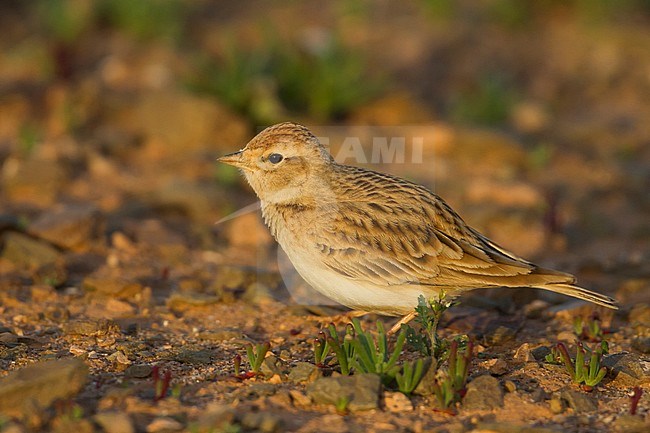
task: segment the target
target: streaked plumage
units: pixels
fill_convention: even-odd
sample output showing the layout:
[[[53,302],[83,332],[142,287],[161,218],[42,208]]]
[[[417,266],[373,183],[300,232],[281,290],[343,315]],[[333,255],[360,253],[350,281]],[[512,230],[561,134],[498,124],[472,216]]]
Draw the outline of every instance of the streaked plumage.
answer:
[[[239,167],[260,199],[265,222],[302,277],[319,292],[350,308],[387,315],[406,315],[412,313],[419,295],[434,296],[442,289],[453,297],[472,289],[495,287],[535,287],[564,294],[616,309],[616,302],[611,298],[574,285],[575,277],[569,274],[539,267],[503,249],[469,226],[441,198],[424,187],[390,175],[337,163],[306,127],[292,123],[283,123],[268,128],[255,136],[242,151],[222,157],[219,161]]]

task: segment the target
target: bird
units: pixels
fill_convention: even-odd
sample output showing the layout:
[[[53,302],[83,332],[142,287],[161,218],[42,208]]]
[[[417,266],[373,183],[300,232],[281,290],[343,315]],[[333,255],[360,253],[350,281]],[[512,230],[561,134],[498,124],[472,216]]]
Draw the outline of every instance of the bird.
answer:
[[[355,166],[338,164],[309,128],[291,121],[270,126],[259,133],[242,150],[220,157],[217,161],[238,167],[259,199],[265,223],[301,277],[318,292],[347,307],[362,312],[402,317],[392,330],[414,318],[420,295],[430,300],[443,293],[451,299],[474,289],[502,287],[515,289],[536,288],[563,294],[616,310],[617,302],[612,298],[576,285],[576,277],[571,274],[538,266],[510,252],[467,224],[442,198],[423,186],[395,176]]]

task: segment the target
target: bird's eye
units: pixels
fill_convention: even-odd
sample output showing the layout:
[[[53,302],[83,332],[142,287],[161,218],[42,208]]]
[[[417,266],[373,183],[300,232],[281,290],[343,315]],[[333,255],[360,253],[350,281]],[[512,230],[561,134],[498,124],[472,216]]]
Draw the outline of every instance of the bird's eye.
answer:
[[[268,160],[273,164],[277,164],[283,160],[283,156],[281,154],[275,153],[273,153],[268,156]]]

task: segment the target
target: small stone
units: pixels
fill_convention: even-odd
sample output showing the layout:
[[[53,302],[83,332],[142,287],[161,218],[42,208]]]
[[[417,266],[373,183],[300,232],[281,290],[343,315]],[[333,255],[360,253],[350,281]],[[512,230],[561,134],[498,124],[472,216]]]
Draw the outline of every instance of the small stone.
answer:
[[[267,412],[246,412],[241,419],[241,424],[244,428],[265,433],[274,433],[282,430],[283,424],[282,418],[279,415]]]
[[[275,375],[284,376],[285,374],[282,362],[279,358],[272,353],[268,352],[260,367],[260,371],[265,377],[269,378]]]
[[[168,432],[181,431],[184,427],[181,423],[172,418],[168,417],[157,417],[152,422],[147,425],[146,430],[147,433],[157,433]]]
[[[119,412],[100,412],[93,417],[94,421],[107,433],[133,433],[135,430],[131,420],[127,413]]]
[[[611,383],[612,385],[622,387],[631,387],[639,385],[644,385],[650,382],[650,359],[633,353],[619,353],[608,355],[603,358],[602,365],[611,369],[611,373],[614,377]]]
[[[540,346],[531,350],[531,353],[533,357],[536,361],[543,361],[547,355],[551,353],[551,349],[549,347],[545,346]]]
[[[119,333],[119,326],[113,321],[103,319],[95,320],[81,319],[71,322],[69,322],[63,325],[63,332],[68,335],[90,336],[99,337],[115,333]]]
[[[632,340],[632,347],[636,350],[644,354],[650,354],[650,337],[637,337]]]
[[[564,405],[561,399],[559,398],[554,398],[549,401],[549,407],[550,411],[554,414],[559,414],[563,412],[564,410]]]
[[[564,388],[560,393],[560,398],[567,402],[568,406],[573,409],[577,413],[585,413],[597,411],[598,407],[592,398],[583,393],[570,388]]]
[[[513,381],[509,380],[507,380],[504,382],[504,386],[507,392],[512,393],[516,391],[517,390],[517,386],[516,385]]]
[[[515,352],[514,357],[515,361],[523,363],[528,362],[534,361],[535,359],[531,351],[529,343],[523,343]]]
[[[88,380],[88,368],[81,359],[74,358],[49,361],[42,361],[12,372],[0,380],[0,413],[20,418],[30,413],[34,405],[38,408],[43,409],[49,407],[55,400],[70,398],[76,395],[82,388]]]
[[[311,405],[311,400],[307,395],[302,392],[298,390],[289,390],[289,393],[294,405],[301,407],[306,407]]]
[[[645,421],[643,417],[636,415],[623,414],[618,417],[614,423],[615,431],[627,433],[644,433],[650,431],[650,423]]]
[[[438,364],[436,359],[432,357],[429,357],[424,359],[424,373],[422,378],[418,384],[412,394],[423,396],[428,396],[434,393],[433,389],[433,385],[435,382]]]
[[[407,396],[400,392],[384,392],[384,405],[389,412],[406,412],[413,411],[413,405],[411,401]]]
[[[321,378],[312,383],[307,386],[307,394],[316,404],[326,404],[335,405],[345,398],[349,402],[347,408],[352,411],[356,411],[377,409],[379,405],[379,394],[381,390],[381,385],[380,376],[373,374],[356,374],[352,376],[345,376]]]
[[[467,385],[467,392],[462,402],[463,408],[469,410],[493,410],[503,406],[503,391],[498,380],[490,375],[483,375],[475,378]]]
[[[1,257],[19,266],[35,270],[44,266],[52,264],[56,264],[62,261],[62,255],[53,247],[47,242],[35,239],[23,234],[15,232],[6,232],[2,237],[2,242],[4,246]]]
[[[310,383],[317,379],[317,378],[321,376],[321,372],[319,368],[311,363],[305,362],[298,362],[290,371],[288,375],[289,380],[294,383]]]
[[[213,356],[213,352],[208,350],[202,349],[198,350],[182,349],[178,354],[173,357],[174,360],[182,363],[189,364],[199,365],[206,364],[211,364]]]
[[[104,228],[104,220],[98,208],[91,204],[69,204],[67,205],[59,206],[52,210],[47,210],[36,219],[28,228],[29,233],[46,240],[59,247],[76,251],[88,250],[92,245],[102,239]]]
[[[167,300],[166,304],[169,309],[175,312],[181,313],[195,308],[213,305],[218,303],[222,297],[203,293],[191,292],[176,292],[171,294]]]
[[[150,376],[153,370],[153,369],[150,365],[142,364],[136,364],[134,365],[130,365],[124,372],[125,377],[136,378],[145,378]]]
[[[119,298],[132,299],[143,291],[143,286],[140,284],[124,278],[115,277],[103,277],[100,275],[90,275],[83,279],[83,289],[87,292]]]
[[[496,375],[498,376],[507,373],[508,369],[508,365],[506,361],[500,358],[492,358],[494,359],[487,360],[484,365],[492,375]]]
[[[512,341],[515,337],[518,330],[512,327],[500,325],[493,331],[487,336],[488,342],[492,345],[496,345],[503,344],[507,342]]]

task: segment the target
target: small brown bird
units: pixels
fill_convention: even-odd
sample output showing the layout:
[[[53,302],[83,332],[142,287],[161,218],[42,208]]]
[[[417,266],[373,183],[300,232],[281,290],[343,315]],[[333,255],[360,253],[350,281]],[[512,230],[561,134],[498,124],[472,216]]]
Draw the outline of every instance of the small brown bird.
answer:
[[[308,129],[295,123],[282,123],[267,128],[255,137],[240,151],[221,157],[219,161],[239,168],[261,201],[264,220],[300,275],[315,289],[330,298],[353,309],[392,316],[405,316],[400,323],[411,320],[420,294],[429,299],[442,291],[453,297],[474,289],[499,287],[544,289],[589,301],[610,308],[618,308],[614,299],[575,285],[575,276],[537,266],[505,250],[471,227],[441,198],[424,187],[394,176],[356,167],[338,164]]]

